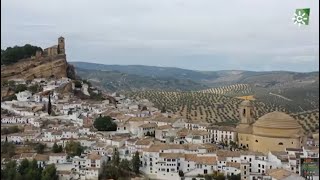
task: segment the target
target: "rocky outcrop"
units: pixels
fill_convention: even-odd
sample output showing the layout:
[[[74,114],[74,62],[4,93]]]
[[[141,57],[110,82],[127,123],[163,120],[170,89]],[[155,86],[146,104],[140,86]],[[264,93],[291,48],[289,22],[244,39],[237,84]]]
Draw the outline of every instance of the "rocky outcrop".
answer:
[[[72,82],[70,82],[58,88],[57,91],[59,93],[64,94],[73,92],[72,86]]]
[[[76,75],[74,66],[70,64],[68,64],[67,67],[67,77],[74,80],[76,79]]]
[[[68,66],[69,66],[66,60],[66,55],[64,54],[58,54],[60,55],[50,56],[43,56],[35,58],[29,58],[21,60],[15,64],[4,66],[1,67],[1,81],[5,80],[16,79],[20,79],[31,80],[35,78],[55,78],[68,77]],[[69,68],[70,73],[72,76],[72,69]]]

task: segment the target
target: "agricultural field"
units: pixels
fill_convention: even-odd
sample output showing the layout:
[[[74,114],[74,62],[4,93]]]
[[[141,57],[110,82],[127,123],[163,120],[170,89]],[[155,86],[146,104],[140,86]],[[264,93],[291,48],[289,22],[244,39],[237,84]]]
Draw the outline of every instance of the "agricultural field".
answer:
[[[242,96],[249,95],[253,93],[252,87],[248,84],[233,84],[235,85],[224,86],[213,88],[208,89],[199,91],[200,92],[207,93],[211,93],[230,96],[234,97],[237,96]]]
[[[264,87],[258,87],[253,85],[247,84],[236,84],[232,85],[219,87],[198,91],[199,92],[230,96],[231,97],[236,97],[240,99],[257,100],[269,105],[275,104],[285,108],[288,112],[293,113],[302,112],[319,108],[319,88],[314,86],[296,87],[291,87],[291,88],[284,86],[268,88]]]
[[[199,92],[177,92],[155,91],[141,91],[139,92],[128,92],[126,95],[129,97],[136,99],[147,99],[154,103],[157,108],[172,112],[177,115],[184,117],[190,120],[204,121],[219,124],[217,123],[237,124],[239,120],[239,112],[238,114],[239,104],[244,100],[228,96],[211,93]],[[263,102],[257,100],[252,102],[254,106],[254,118],[256,119],[260,117],[269,112],[275,111],[279,111],[284,112],[291,114],[294,118],[298,119],[306,131],[315,131],[319,124],[317,120],[319,117],[319,111],[307,111],[298,114],[290,112],[285,108],[279,105],[271,104],[267,104]]]

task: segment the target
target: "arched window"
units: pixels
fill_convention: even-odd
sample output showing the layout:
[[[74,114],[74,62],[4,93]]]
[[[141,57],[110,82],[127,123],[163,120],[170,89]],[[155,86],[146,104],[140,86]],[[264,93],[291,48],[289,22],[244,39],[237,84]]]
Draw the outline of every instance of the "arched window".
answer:
[[[246,109],[243,109],[243,116],[246,116]]]
[[[278,145],[283,145],[283,143],[281,142],[279,142]]]

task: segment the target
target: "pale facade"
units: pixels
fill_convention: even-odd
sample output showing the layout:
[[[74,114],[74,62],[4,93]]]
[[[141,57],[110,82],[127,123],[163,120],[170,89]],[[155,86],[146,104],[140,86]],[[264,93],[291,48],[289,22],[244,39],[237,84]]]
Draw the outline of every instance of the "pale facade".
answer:
[[[246,100],[240,106],[240,111],[241,123],[237,126],[238,136],[238,144],[240,147],[244,147],[252,151],[256,151],[266,153],[270,151],[283,151],[287,148],[301,148],[303,144],[304,140],[303,130],[300,124],[294,119],[288,115],[284,113],[280,112],[275,112],[269,113],[261,117],[255,122],[252,117],[253,108],[250,102]]]

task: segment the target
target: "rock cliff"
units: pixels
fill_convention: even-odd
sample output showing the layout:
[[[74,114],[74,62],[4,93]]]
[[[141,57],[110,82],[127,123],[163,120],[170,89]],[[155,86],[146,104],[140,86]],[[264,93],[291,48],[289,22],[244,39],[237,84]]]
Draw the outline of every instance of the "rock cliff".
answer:
[[[59,54],[52,56],[45,56],[29,58],[21,60],[14,64],[1,67],[1,81],[13,79],[13,78],[20,79],[31,80],[35,78],[55,78],[68,77],[74,79],[75,75],[74,68],[66,62],[66,54]]]

